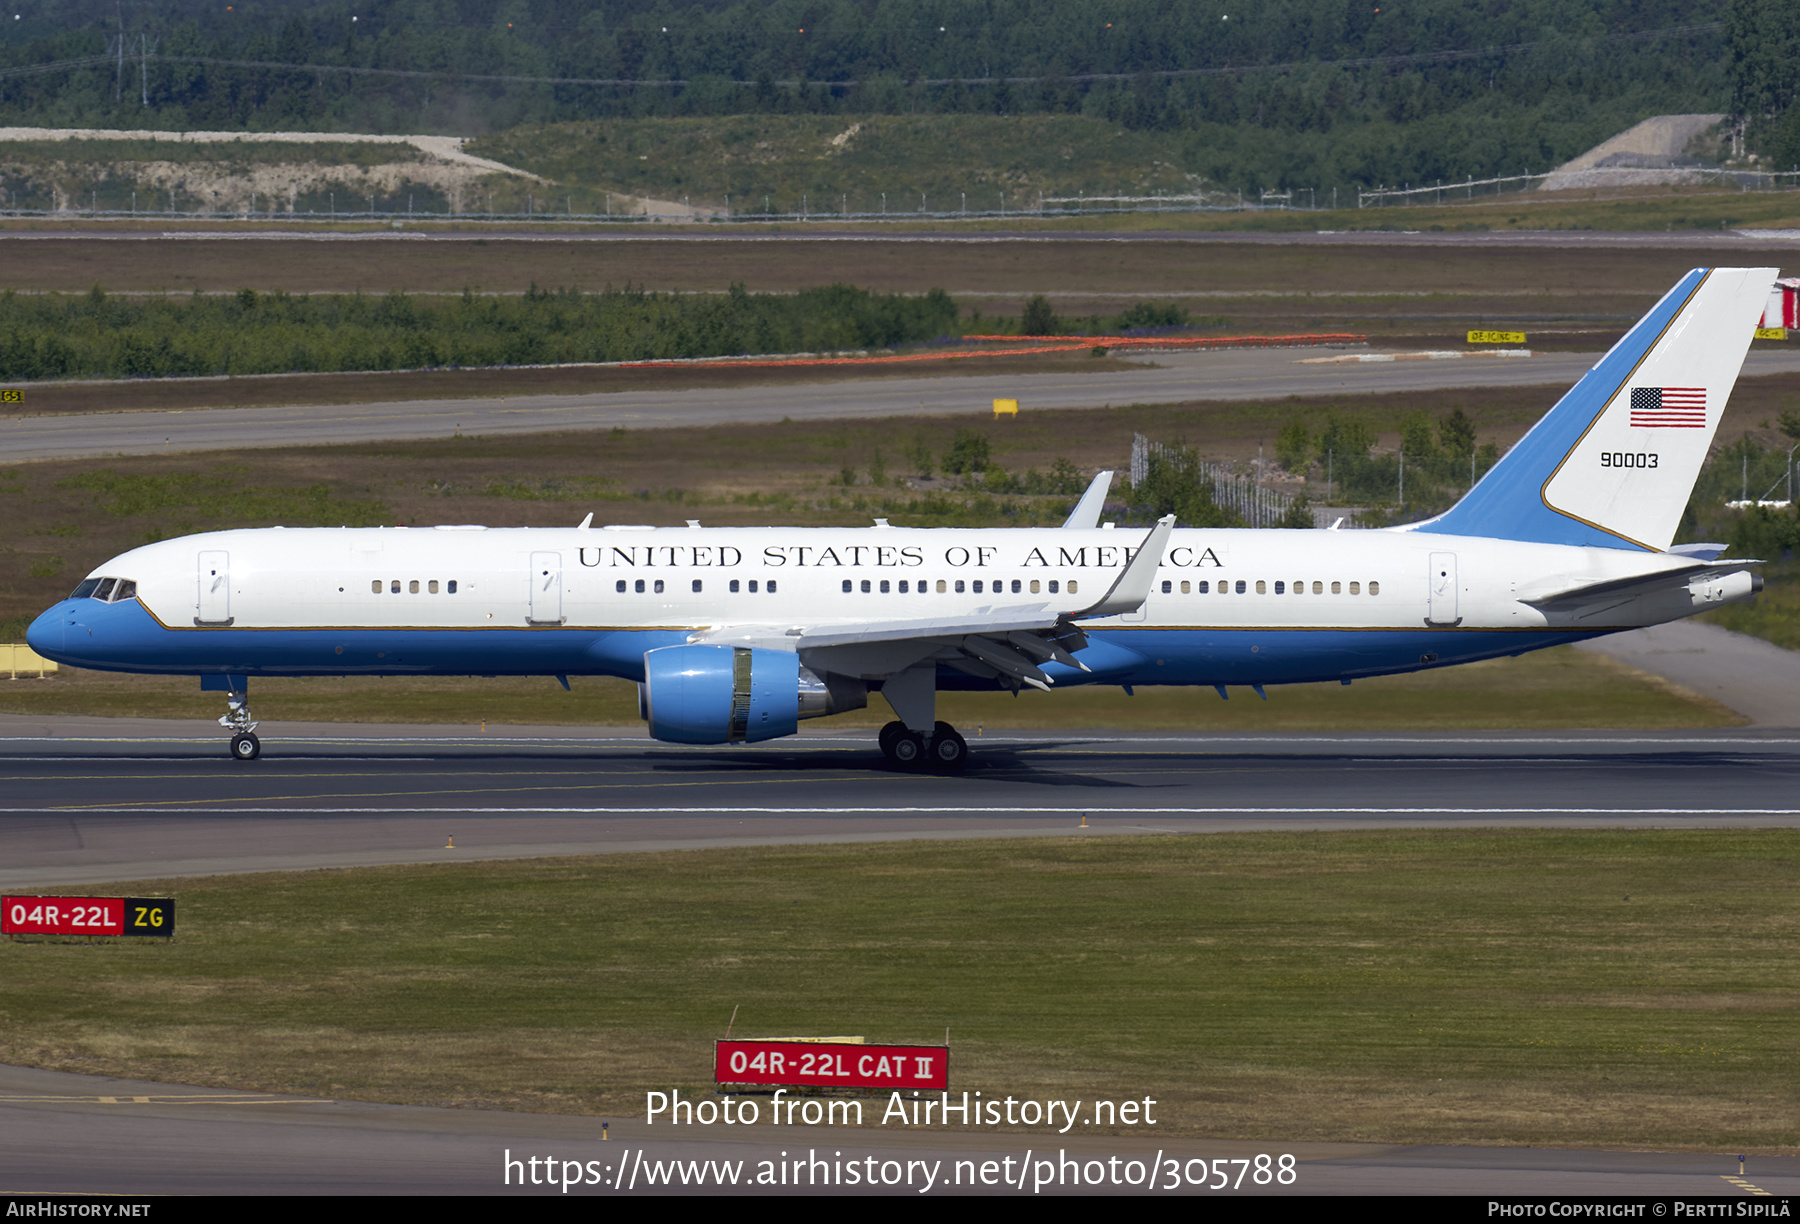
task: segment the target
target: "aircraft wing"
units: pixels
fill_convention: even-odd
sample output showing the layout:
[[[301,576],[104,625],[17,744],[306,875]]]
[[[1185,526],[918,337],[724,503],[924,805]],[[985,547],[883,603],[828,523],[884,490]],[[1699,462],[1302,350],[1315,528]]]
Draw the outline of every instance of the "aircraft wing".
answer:
[[[722,642],[756,639],[769,646],[796,650],[808,668],[874,680],[889,676],[930,659],[946,663],[975,675],[1046,689],[1055,681],[1040,665],[1053,661],[1084,671],[1090,670],[1074,655],[1089,644],[1087,635],[1076,621],[1130,612],[1141,606],[1149,594],[1175,523],[1172,515],[1157,522],[1107,593],[1089,605],[1073,608],[1047,603],[991,606],[972,615],[894,619],[852,624],[840,623],[791,628],[777,637],[769,630],[728,627],[692,640]]]

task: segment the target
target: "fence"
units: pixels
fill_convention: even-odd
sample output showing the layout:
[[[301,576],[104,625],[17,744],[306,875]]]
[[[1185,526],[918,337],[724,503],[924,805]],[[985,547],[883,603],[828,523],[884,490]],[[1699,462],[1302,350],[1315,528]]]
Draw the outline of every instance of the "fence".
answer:
[[[1358,193],[1358,207],[1381,206],[1395,201],[1402,204],[1424,202],[1439,204],[1512,191],[1527,191],[1552,179],[1574,180],[1579,177],[1581,186],[1603,185],[1610,179],[1622,186],[1655,181],[1668,181],[1671,175],[1689,176],[1683,180],[1735,185],[1746,191],[1780,189],[1785,179],[1789,188],[1800,186],[1800,171],[1778,172],[1722,170],[1700,167],[1605,166],[1573,171],[1560,170],[1542,173],[1457,181],[1437,180],[1432,186],[1379,187]]]
[[[1196,479],[1210,486],[1215,504],[1234,512],[1251,528],[1266,528],[1280,524],[1292,509],[1297,499],[1262,486],[1256,478],[1237,475],[1224,465],[1198,461]],[[1141,486],[1148,476],[1151,459],[1164,455],[1168,449],[1142,435],[1134,433],[1130,465],[1130,478],[1134,486]],[[1315,526],[1328,526],[1338,518],[1346,518],[1346,526],[1356,526],[1354,509],[1312,506]]]

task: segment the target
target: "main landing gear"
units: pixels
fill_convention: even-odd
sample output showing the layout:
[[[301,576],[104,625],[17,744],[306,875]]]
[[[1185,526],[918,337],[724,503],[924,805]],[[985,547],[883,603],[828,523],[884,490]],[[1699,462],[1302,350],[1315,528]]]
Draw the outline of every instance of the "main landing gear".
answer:
[[[967,763],[968,747],[963,737],[947,722],[937,721],[929,737],[909,730],[904,722],[896,720],[885,725],[879,733],[878,742],[888,760],[904,768],[925,767],[944,772],[957,772]]]
[[[249,709],[247,690],[229,690],[227,694],[228,712],[218,720],[220,725],[234,732],[230,744],[230,752],[233,759],[241,761],[256,760],[260,754],[260,742],[254,732],[257,722],[253,719]]]

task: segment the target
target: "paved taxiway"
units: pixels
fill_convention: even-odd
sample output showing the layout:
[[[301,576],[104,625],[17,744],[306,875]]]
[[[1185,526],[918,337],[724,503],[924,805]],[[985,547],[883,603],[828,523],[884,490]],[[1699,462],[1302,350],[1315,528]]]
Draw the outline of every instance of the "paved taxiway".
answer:
[[[1544,385],[1546,409],[1597,360],[1597,354],[1541,354],[1528,357],[1341,364],[1308,363],[1327,349],[1154,354],[1155,367],[1091,374],[968,375],[671,391],[406,401],[354,405],[208,409],[31,416],[0,419],[0,462],[439,437],[742,423],[985,413],[995,398],[1016,398],[1026,410],[1194,401],[1231,401],[1299,395],[1354,395],[1473,387]],[[1748,355],[1744,377],[1800,373],[1800,352],[1760,351]]]
[[[917,1196],[925,1189],[918,1162],[937,1163],[935,1193],[1033,1194],[1032,1178],[1056,1176],[1038,1162],[1075,1158],[1090,1176],[1126,1176],[1172,1158],[1185,1173],[1210,1182],[1188,1160],[1253,1160],[1259,1154],[1294,1156],[1294,1183],[1256,1186],[1249,1165],[1226,1168],[1242,1182],[1221,1191],[1181,1182],[1173,1194],[1348,1194],[1750,1197],[1750,1191],[1725,1179],[1738,1171],[1729,1154],[1588,1151],[1170,1138],[1147,1128],[1136,1135],[914,1131],[877,1125],[883,1101],[867,1102],[864,1127],[693,1127],[673,1134],[667,1126],[646,1126],[641,1116],[606,1119],[407,1107],[200,1088],[0,1066],[0,1146],[8,1157],[0,1194],[505,1194],[506,1158],[522,1162],[514,1178],[530,1178],[532,1157],[596,1164],[599,1184],[574,1188],[574,1194],[767,1193],[787,1195],[855,1192],[830,1185],[749,1186],[757,1162],[820,1156],[825,1165],[812,1177],[831,1178],[847,1161],[873,1160],[898,1182],[910,1171],[914,1180],[876,1191]],[[738,1185],[651,1185],[669,1161],[744,1162]],[[1752,1189],[1783,1196],[1800,1193],[1800,1158],[1752,1156],[1745,1179]],[[975,1162],[963,1175],[972,1181],[983,1162],[1009,1161],[1026,1186],[947,1185],[960,1161]],[[1168,1194],[1128,1185],[1045,1186],[1041,1193]],[[562,1194],[555,1186],[518,1187],[512,1193]]]

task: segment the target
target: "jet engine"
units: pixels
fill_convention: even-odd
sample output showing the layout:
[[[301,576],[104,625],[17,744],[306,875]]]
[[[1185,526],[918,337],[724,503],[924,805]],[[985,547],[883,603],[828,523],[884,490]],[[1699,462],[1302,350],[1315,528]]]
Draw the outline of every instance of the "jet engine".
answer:
[[[780,650],[713,644],[691,644],[659,648],[644,654],[645,680],[640,687],[640,712],[654,738],[668,742],[698,744],[755,742],[794,734],[798,720],[867,706],[867,684],[831,673],[822,676],[801,665],[796,654]]]

